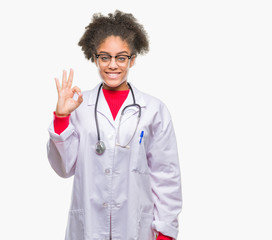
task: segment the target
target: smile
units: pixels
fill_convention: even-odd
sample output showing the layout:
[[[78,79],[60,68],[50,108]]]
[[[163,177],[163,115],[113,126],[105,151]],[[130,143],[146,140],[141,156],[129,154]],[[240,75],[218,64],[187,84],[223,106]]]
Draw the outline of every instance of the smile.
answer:
[[[119,77],[120,73],[121,72],[106,72],[107,76],[112,79],[115,79]]]

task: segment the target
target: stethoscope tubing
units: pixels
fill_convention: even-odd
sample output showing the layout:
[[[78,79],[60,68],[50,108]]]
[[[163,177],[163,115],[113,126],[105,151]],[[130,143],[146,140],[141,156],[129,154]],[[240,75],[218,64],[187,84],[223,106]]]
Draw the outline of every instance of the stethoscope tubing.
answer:
[[[98,101],[101,89],[103,85],[103,83],[101,83],[101,85],[99,87],[96,100],[95,104],[94,115],[95,113],[95,118],[96,126],[97,134],[98,142],[101,141],[100,134],[98,119],[97,115],[97,111]]]
[[[127,83],[131,91],[133,100],[133,104],[128,105],[124,107],[121,113],[120,120],[119,118],[119,123],[118,127],[117,134],[116,146],[118,146],[122,148],[130,148],[129,145],[136,133],[137,128],[141,117],[141,107],[140,105],[136,103],[135,96],[132,88],[130,84],[128,83]],[[119,131],[121,123],[121,120],[123,116],[126,109],[130,107],[134,107],[135,105],[139,110],[138,116],[137,123],[135,130],[131,138],[127,144],[125,145],[121,145],[119,142]],[[100,135],[100,131],[97,114],[97,109],[100,92],[103,85],[103,83],[101,83],[101,84],[99,87],[95,104],[94,112],[95,118],[96,127],[97,131],[97,137],[98,141],[95,148],[96,152],[98,155],[102,155],[105,151],[106,148],[104,143],[105,142],[101,141]]]

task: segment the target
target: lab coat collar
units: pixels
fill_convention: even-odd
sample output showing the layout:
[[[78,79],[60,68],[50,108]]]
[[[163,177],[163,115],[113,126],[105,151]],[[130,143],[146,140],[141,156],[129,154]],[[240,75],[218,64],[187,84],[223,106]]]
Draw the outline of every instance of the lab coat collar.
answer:
[[[146,101],[143,94],[136,88],[135,88],[133,84],[130,83],[131,86],[133,90],[135,96],[135,100],[137,104],[138,104],[142,107],[146,107]],[[95,88],[91,90],[91,92],[90,96],[88,100],[88,105],[91,106],[91,105],[95,105],[98,89],[101,83],[99,83]],[[103,93],[100,92],[99,98],[99,102],[98,107],[99,109],[101,94],[103,97]],[[130,96],[132,100],[132,95],[130,90],[129,95],[126,100],[130,99]],[[128,104],[132,104],[133,103],[133,99],[131,103]],[[102,90],[103,89],[99,90],[102,91]]]
[[[121,107],[116,117],[116,120],[113,119],[110,109],[101,89],[100,91],[97,109],[97,112],[101,114],[106,117],[111,124],[116,128],[118,127],[119,120],[121,113],[122,109],[126,106],[133,103],[133,99],[131,91],[130,91],[128,96]],[[133,90],[135,96],[135,100],[137,104],[139,104],[142,108],[146,107],[146,101],[144,95],[137,89],[131,84],[130,84]],[[99,83],[92,91],[91,89],[90,96],[88,102],[89,107],[90,106],[95,105],[96,100],[99,87],[101,83]],[[136,107],[134,113],[132,110],[130,114],[125,114],[122,120],[122,122],[124,122],[131,117],[131,116],[139,111]]]

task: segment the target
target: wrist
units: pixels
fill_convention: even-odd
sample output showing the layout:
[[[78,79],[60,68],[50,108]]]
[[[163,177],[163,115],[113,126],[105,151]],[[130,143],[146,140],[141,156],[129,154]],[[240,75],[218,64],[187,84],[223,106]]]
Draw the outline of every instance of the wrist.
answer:
[[[159,234],[157,240],[172,240],[173,238],[162,234],[162,233],[159,232]]]
[[[65,118],[71,115],[69,114],[63,114],[59,113],[56,111],[55,110],[54,114],[56,117],[61,118]]]
[[[54,129],[55,133],[59,134],[59,135],[68,127],[69,123],[70,115],[69,115],[66,117],[61,117],[57,116],[55,112],[54,113]]]

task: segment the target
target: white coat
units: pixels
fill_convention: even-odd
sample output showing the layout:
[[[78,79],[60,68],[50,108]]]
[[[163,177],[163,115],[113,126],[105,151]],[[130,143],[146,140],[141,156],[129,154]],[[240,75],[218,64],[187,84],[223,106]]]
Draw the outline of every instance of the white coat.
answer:
[[[95,151],[95,145],[97,141],[97,133],[94,114],[95,102],[99,85],[92,90],[83,92],[83,103],[71,114],[68,128],[59,135],[54,132],[53,122],[49,128],[50,138],[47,145],[49,163],[58,175],[65,178],[74,176],[73,192],[66,232],[66,240],[109,240],[111,235],[111,240],[155,240],[155,233],[160,232],[176,240],[178,233],[178,216],[181,210],[181,190],[180,171],[176,139],[169,112],[161,101],[139,91],[133,86],[136,102],[141,106],[142,114],[137,130],[129,149],[116,146],[116,136],[121,111],[125,106],[133,103],[131,90],[114,121],[107,103],[102,92],[100,93],[97,110],[98,119],[101,138],[106,146],[105,154],[98,156]],[[127,144],[131,137],[136,126],[137,108],[130,108],[123,117],[120,129],[120,144]],[[139,144],[141,130],[144,131],[144,136]]]

